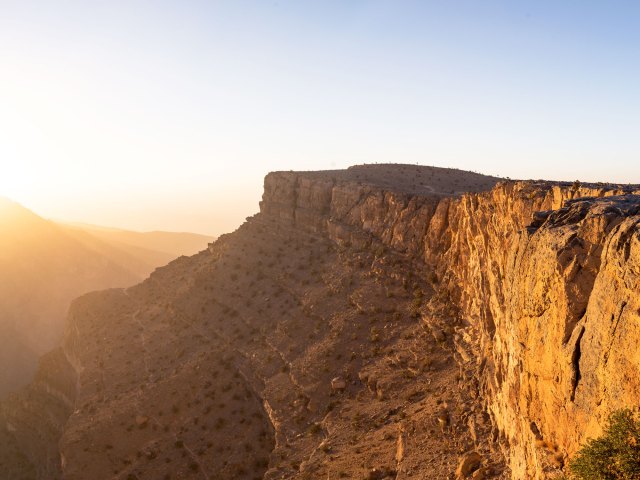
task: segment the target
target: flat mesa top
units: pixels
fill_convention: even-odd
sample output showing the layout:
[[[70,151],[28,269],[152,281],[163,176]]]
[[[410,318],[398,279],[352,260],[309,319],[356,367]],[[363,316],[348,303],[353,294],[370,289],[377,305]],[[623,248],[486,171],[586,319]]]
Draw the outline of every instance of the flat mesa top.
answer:
[[[436,167],[402,164],[370,164],[368,165],[355,165],[343,170],[336,170],[303,172],[307,175],[333,179],[340,182],[353,182],[378,186],[387,189],[407,193],[416,194],[456,195],[468,192],[478,192],[490,190],[500,181],[505,180],[499,178],[462,170]]]

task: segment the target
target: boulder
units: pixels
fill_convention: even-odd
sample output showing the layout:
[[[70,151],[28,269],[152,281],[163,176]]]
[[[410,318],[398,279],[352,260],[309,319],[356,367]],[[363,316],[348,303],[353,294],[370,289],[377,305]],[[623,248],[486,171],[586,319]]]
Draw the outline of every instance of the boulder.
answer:
[[[456,476],[457,480],[462,480],[467,478],[468,476],[479,468],[481,464],[482,458],[479,453],[475,451],[471,451],[463,455],[460,459],[456,472]]]
[[[333,378],[331,381],[331,389],[332,393],[339,393],[343,392],[346,388],[346,382],[343,378],[338,376],[338,377]]]

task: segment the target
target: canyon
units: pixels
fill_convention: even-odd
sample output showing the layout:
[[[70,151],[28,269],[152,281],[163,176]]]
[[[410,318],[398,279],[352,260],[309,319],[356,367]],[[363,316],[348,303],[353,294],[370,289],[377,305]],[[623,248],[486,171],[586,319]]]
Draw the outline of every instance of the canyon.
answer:
[[[640,398],[640,304],[637,295],[640,285],[640,186],[504,180],[463,171],[410,165],[365,165],[337,171],[270,173],[265,179],[260,212],[195,255],[174,260],[137,285],[89,293],[72,302],[61,344],[41,358],[35,381],[0,403],[0,472],[8,479],[333,479],[544,479],[561,478],[566,462],[586,440],[599,434],[610,411],[638,405]]]
[[[70,303],[75,298],[90,291],[114,287],[127,287],[138,283],[145,278],[156,268],[183,254],[193,254],[205,247],[213,238],[194,234],[166,232],[134,232],[81,225],[73,226],[51,221],[41,217],[16,202],[0,198],[0,338],[4,340],[0,355],[0,398],[12,391],[30,382],[37,368],[38,358],[59,344],[64,330],[64,323]]]

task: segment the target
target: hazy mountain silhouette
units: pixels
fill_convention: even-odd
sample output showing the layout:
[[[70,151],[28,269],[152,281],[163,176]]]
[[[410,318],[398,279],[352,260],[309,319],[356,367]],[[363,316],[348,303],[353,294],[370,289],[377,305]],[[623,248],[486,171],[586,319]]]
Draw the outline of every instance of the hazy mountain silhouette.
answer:
[[[137,256],[152,255],[150,259],[155,259],[154,255],[164,255],[172,259],[180,255],[190,256],[202,250],[204,244],[211,242],[213,237],[185,232],[170,232],[160,231],[140,232],[79,223],[66,224],[66,225],[86,232],[97,238],[116,246],[127,252],[136,254]]]

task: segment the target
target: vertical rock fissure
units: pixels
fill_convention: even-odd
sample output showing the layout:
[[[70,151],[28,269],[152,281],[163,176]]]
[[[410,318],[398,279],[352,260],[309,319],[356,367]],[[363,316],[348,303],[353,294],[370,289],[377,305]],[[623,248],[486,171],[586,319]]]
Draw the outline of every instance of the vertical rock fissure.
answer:
[[[581,341],[585,331],[584,325],[581,329],[575,344],[571,359],[572,367],[571,389],[570,400],[573,402],[575,398],[576,389],[581,378],[580,366],[581,350]]]

